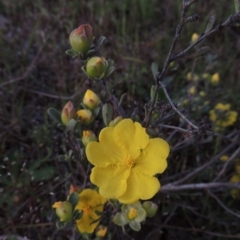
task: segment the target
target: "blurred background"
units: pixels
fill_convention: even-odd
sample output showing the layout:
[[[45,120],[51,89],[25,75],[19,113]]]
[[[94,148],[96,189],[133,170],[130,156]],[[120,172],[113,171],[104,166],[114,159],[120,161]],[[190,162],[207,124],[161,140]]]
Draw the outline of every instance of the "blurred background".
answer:
[[[174,1],[164,0],[87,0],[51,0],[0,0],[0,7],[0,181],[0,236],[6,236],[11,234],[33,240],[60,239],[71,239],[72,233],[67,230],[56,231],[52,206],[55,201],[65,198],[64,182],[69,181],[78,184],[77,171],[70,162],[59,162],[58,155],[66,153],[69,149],[62,129],[55,124],[47,115],[47,108],[54,107],[60,111],[69,99],[79,106],[86,89],[90,88],[98,91],[99,87],[82,73],[80,61],[64,54],[70,47],[68,40],[70,32],[81,24],[88,23],[92,26],[96,40],[103,34],[107,39],[101,50],[101,56],[115,60],[116,71],[110,77],[117,97],[126,92],[127,96],[124,106],[129,114],[137,107],[139,116],[143,118],[144,112],[143,105],[150,99],[150,88],[155,83],[151,71],[151,63],[156,62],[161,70],[175,33],[175,28],[181,17],[181,0]],[[205,40],[201,45],[210,47],[212,51],[205,56],[197,59],[182,59],[172,64],[167,74],[169,93],[174,102],[184,105],[189,118],[197,123],[209,118],[209,112],[219,102],[230,104],[232,110],[240,112],[240,27],[232,26],[221,31]],[[160,195],[161,204],[158,215],[144,226],[141,233],[132,233],[133,239],[240,239],[240,219],[228,212],[204,191],[185,191]],[[229,139],[210,137],[203,141],[191,140],[177,151],[177,146],[184,136],[174,135],[170,142],[171,146],[176,149],[170,156],[168,169],[162,176],[162,183],[171,181],[171,176],[181,176],[215,156],[219,151],[230,145]],[[200,17],[198,21],[186,25],[177,44],[175,53],[179,53],[189,45],[193,33],[203,33],[210,17],[214,13],[216,18],[215,25],[222,23],[230,15],[235,13],[234,1],[196,1],[187,12],[189,16],[198,12]],[[232,197],[229,190],[225,190],[217,195],[232,212],[239,211],[239,200]],[[194,177],[199,182],[208,182],[223,164],[219,159],[211,169]],[[235,124],[225,130],[222,134],[239,140],[239,119]],[[234,172],[234,164],[230,164],[228,170],[221,180],[228,181]],[[107,239],[131,239],[122,234],[120,228],[117,237]],[[219,79],[216,84],[211,82],[211,76],[215,73],[219,74]],[[199,81],[188,76],[189,71],[198,77]],[[235,145],[225,154],[232,155]],[[178,121],[173,119],[172,123],[177,125]],[[166,132],[165,137],[170,135]]]

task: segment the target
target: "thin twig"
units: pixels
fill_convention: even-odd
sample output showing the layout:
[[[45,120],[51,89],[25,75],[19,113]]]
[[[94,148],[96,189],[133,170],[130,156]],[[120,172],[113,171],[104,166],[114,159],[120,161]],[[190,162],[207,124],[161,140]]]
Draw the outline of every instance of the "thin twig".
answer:
[[[236,158],[236,157],[240,152],[240,147],[238,148],[237,149],[225,163],[222,168],[218,175],[214,178],[213,182],[216,182],[225,172],[228,166],[232,161],[232,160]]]
[[[230,144],[217,155],[214,157],[212,159],[201,166],[195,169],[191,172],[181,179],[170,184],[173,185],[177,185],[182,183],[188,180],[194,176],[197,176],[198,173],[202,171],[208,167],[217,159],[218,159],[233,147],[237,144],[238,144],[238,141],[234,141],[236,142],[232,142],[232,144]]]
[[[208,183],[196,183],[180,185],[173,185],[169,184],[165,185],[160,188],[160,193],[167,192],[172,192],[188,190],[200,190],[214,188],[220,189],[227,188],[236,188],[240,189],[240,183],[234,183],[216,182],[212,182]]]
[[[182,114],[176,107],[169,96],[165,86],[163,82],[159,81],[159,83],[161,86],[165,94],[165,95],[172,107],[179,116],[184,120],[191,126],[195,129],[198,130],[198,127],[195,125]]]
[[[0,86],[0,88],[8,85],[25,79],[30,73],[34,68],[36,63],[40,56],[45,45],[46,41],[45,42],[42,46],[41,46],[32,62],[31,63],[27,68],[24,74],[20,77],[15,78],[2,83]]]
[[[235,212],[231,210],[222,203],[219,198],[215,195],[208,189],[207,191],[210,196],[215,199],[218,203],[224,210],[230,214],[236,216],[234,217],[240,218],[240,214],[238,214]]]
[[[117,99],[113,94],[109,92],[103,81],[100,79],[97,80],[97,81],[102,88],[108,95],[110,99],[111,102],[113,103],[114,107],[119,114],[124,118],[126,117],[126,114],[122,107],[120,106]]]

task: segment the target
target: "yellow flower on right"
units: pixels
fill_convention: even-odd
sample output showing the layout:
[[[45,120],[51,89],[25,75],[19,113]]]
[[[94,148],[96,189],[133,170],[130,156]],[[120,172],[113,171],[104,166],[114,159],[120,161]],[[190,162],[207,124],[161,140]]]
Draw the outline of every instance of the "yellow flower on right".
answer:
[[[217,129],[227,127],[233,125],[237,119],[238,113],[235,111],[230,111],[230,104],[226,104],[218,103],[214,108],[213,110],[210,110],[210,120],[215,123]]]
[[[90,179],[92,183],[99,187],[99,194],[106,198],[119,200],[121,203],[128,204],[134,203],[140,199],[145,200],[152,198],[160,189],[160,184],[155,174],[163,172],[167,166],[166,158],[168,157],[170,149],[168,143],[164,140],[160,138],[156,138],[150,139],[144,128],[137,122],[134,123],[131,119],[123,119],[114,127],[105,127],[100,133],[99,138],[99,142],[90,142],[86,148],[86,154],[88,159],[94,166],[91,173]]]

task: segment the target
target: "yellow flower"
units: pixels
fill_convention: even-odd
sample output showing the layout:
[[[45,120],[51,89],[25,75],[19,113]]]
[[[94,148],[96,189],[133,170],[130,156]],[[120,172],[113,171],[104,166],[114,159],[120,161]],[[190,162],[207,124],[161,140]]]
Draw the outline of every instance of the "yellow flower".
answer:
[[[190,71],[187,75],[187,80],[189,81],[193,80],[194,82],[198,82],[199,80],[199,76],[196,74],[192,74]]]
[[[206,96],[206,92],[202,91],[200,91],[199,94],[201,97],[205,97]]]
[[[82,233],[86,232],[87,233],[92,233],[97,226],[100,220],[100,218],[99,213],[103,211],[104,204],[106,203],[107,199],[106,199],[100,195],[95,191],[90,189],[84,189],[79,195],[79,200],[77,205],[75,209],[77,209],[83,212],[81,219],[77,220],[76,223],[79,231]]]
[[[90,178],[91,182],[99,187],[99,193],[106,198],[118,199],[122,203],[130,204],[140,199],[146,200],[151,198],[160,190],[160,184],[158,180],[154,175],[158,173],[162,173],[167,167],[167,163],[166,159],[170,150],[167,142],[160,138],[150,139],[145,130],[140,123],[136,122],[135,123],[130,119],[124,119],[118,123],[115,127],[105,127],[100,133],[99,138],[99,142],[91,142],[87,145],[86,154],[89,161],[95,166],[92,170]]]
[[[230,111],[230,104],[226,104],[218,103],[213,110],[210,111],[210,120],[216,124],[216,127],[226,127],[230,126],[236,121],[238,114],[236,111]]]
[[[240,189],[234,188],[236,189],[232,189],[230,192],[230,193],[232,197],[232,198],[236,199],[240,199]],[[236,174],[232,176],[230,180],[231,183],[239,183],[240,181],[240,175]]]
[[[99,104],[100,103],[100,99],[99,99],[98,95],[97,95],[92,91],[88,89],[85,94],[83,100],[84,105],[91,110],[95,109]]]
[[[191,41],[194,42],[198,40],[199,36],[197,33],[193,33],[192,38],[191,36]]]
[[[211,80],[211,84],[216,85],[219,83],[219,75],[220,74],[216,73],[212,75]]]
[[[220,158],[221,161],[226,162],[229,158],[230,157],[226,155],[222,155]]]
[[[189,92],[191,95],[195,95],[196,93],[196,88],[197,87],[193,86],[189,88]]]

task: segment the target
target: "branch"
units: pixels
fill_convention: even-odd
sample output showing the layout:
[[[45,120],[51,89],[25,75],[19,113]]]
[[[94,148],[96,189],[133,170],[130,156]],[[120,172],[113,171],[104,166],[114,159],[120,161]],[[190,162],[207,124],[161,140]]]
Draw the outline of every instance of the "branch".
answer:
[[[176,185],[168,184],[160,188],[160,193],[167,192],[171,192],[189,190],[199,190],[215,188],[221,189],[224,188],[236,188],[240,189],[240,183],[232,183],[218,182],[214,182],[212,183],[197,183],[180,185]]]

